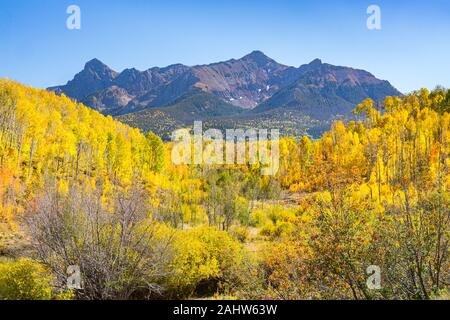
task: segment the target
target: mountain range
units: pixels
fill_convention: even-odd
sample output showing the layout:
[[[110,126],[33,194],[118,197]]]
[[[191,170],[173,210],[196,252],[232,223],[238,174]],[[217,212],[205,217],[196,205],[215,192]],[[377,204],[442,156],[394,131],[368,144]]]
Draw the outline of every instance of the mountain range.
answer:
[[[65,85],[47,88],[59,94],[64,94],[104,114],[115,116],[123,121],[146,130],[151,130],[164,136],[174,128],[192,125],[193,120],[202,120],[216,127],[238,126],[242,127],[255,126],[264,127],[277,125],[290,134],[320,134],[321,128],[325,130],[334,119],[341,117],[349,117],[356,105],[366,98],[371,98],[376,101],[384,100],[386,96],[396,96],[402,94],[387,81],[380,80],[367,71],[327,64],[318,59],[297,68],[281,64],[270,58],[260,51],[255,51],[241,58],[206,65],[190,66],[176,64],[163,68],[154,67],[145,71],[127,69],[119,73],[113,70],[97,59],[89,61],[81,72]]]

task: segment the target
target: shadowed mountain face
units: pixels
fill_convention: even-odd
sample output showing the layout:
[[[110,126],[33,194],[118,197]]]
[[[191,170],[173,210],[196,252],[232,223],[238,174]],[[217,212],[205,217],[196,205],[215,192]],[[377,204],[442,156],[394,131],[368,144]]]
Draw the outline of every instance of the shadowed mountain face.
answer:
[[[182,125],[193,119],[215,119],[220,118],[257,119],[263,116],[265,119],[285,113],[294,114],[301,118],[308,117],[325,122],[340,115],[348,116],[358,103],[367,98],[379,101],[388,96],[402,95],[389,82],[378,79],[366,71],[326,64],[317,59],[310,63],[296,68],[280,64],[259,51],[255,51],[238,60],[234,59],[217,63],[190,67],[178,64],[162,68],[153,68],[143,71],[128,69],[118,73],[96,59],[87,63],[84,69],[65,85],[49,88],[59,94],[63,93],[105,114],[118,115],[137,113],[127,118],[135,119],[137,123],[143,124],[147,121],[154,121],[154,114],[163,115],[174,123]]]
[[[345,67],[340,67],[322,63],[320,60],[315,60],[309,64],[302,66],[297,70],[297,79],[275,93],[271,98],[264,102],[253,110],[257,113],[279,109],[287,110],[285,109],[301,111],[304,114],[320,119],[327,119],[332,115],[349,115],[356,105],[367,98],[371,98],[376,101],[384,100],[386,96],[402,95],[387,81],[379,80],[368,72]]]
[[[118,75],[118,73],[114,71],[97,59],[93,59],[86,64],[84,69],[74,77],[74,79],[68,82],[65,86],[50,88],[49,89],[58,93],[62,93],[79,101],[81,101],[86,97],[94,92],[98,92],[112,85],[114,80]]]

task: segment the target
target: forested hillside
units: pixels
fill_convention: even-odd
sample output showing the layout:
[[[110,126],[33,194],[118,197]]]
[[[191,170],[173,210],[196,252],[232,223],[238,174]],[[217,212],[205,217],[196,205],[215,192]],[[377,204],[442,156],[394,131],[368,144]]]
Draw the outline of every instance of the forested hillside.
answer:
[[[303,136],[280,139],[280,170],[275,177],[260,176],[259,165],[223,166],[174,166],[170,159],[172,143],[163,143],[157,135],[143,133],[55,93],[26,87],[9,80],[0,80],[0,299],[149,299],[172,298],[303,299],[436,299],[449,297],[450,174],[450,91],[440,89],[430,92],[424,89],[404,97],[388,97],[381,108],[370,99],[361,102],[354,112],[361,115],[362,121],[345,123],[337,121],[318,141]],[[81,288],[68,289],[67,284],[68,266],[79,266],[81,273]],[[382,278],[381,288],[367,287],[367,269],[371,266],[379,267]]]

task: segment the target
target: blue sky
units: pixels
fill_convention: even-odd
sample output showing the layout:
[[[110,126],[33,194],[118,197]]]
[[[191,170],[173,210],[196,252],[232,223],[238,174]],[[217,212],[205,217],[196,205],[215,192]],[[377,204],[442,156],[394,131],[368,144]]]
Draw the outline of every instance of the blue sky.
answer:
[[[320,1],[282,0],[209,0],[94,0],[0,0],[0,77],[6,77],[41,88],[65,83],[81,70],[86,62],[94,57],[99,59],[117,71],[132,67],[142,70],[155,66],[164,66],[175,63],[191,65],[209,63],[240,57],[254,50],[260,50],[281,63],[297,66],[319,58],[328,63],[366,69],[380,78],[388,80],[401,91],[406,92],[423,87],[432,88],[439,84],[450,88],[450,0],[415,1],[397,0],[324,0]],[[380,5],[382,15],[382,29],[378,31],[367,30],[367,7],[372,4]],[[81,9],[82,30],[70,30],[66,29],[67,7],[76,3]]]

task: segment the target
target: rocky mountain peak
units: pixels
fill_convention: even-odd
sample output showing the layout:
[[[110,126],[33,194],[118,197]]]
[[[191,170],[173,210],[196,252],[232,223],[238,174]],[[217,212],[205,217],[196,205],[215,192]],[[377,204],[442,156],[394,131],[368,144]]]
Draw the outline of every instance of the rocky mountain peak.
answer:
[[[388,95],[396,95],[401,94],[387,82],[378,79],[366,71],[331,65],[316,59],[298,68],[286,66],[275,61],[258,49],[241,58],[210,64],[190,67],[178,64],[162,68],[154,67],[142,72],[133,68],[124,70],[119,74],[97,59],[93,59],[86,63],[85,68],[64,86],[49,88],[58,93],[63,93],[107,114],[123,114],[135,112],[143,109],[164,108],[175,105],[179,108],[189,108],[189,102],[199,104],[203,101],[221,101],[222,106],[229,105],[224,110],[234,110],[238,107],[244,109],[251,109],[255,113],[278,109],[293,110],[304,115],[328,119],[337,114],[348,114],[361,101],[369,97],[375,100],[382,100]]]
[[[84,69],[81,73],[88,73],[94,75],[98,77],[98,79],[107,80],[111,80],[115,78],[118,74],[118,73],[111,69],[105,64],[99,60],[95,58],[86,63]]]
[[[269,64],[276,63],[274,60],[267,56],[261,51],[257,50],[256,50],[243,57],[241,60],[247,61],[251,61],[255,63],[260,67],[261,67],[265,66]]]
[[[314,67],[321,66],[322,64],[322,60],[317,58],[318,59],[315,59],[309,63],[309,66]]]

